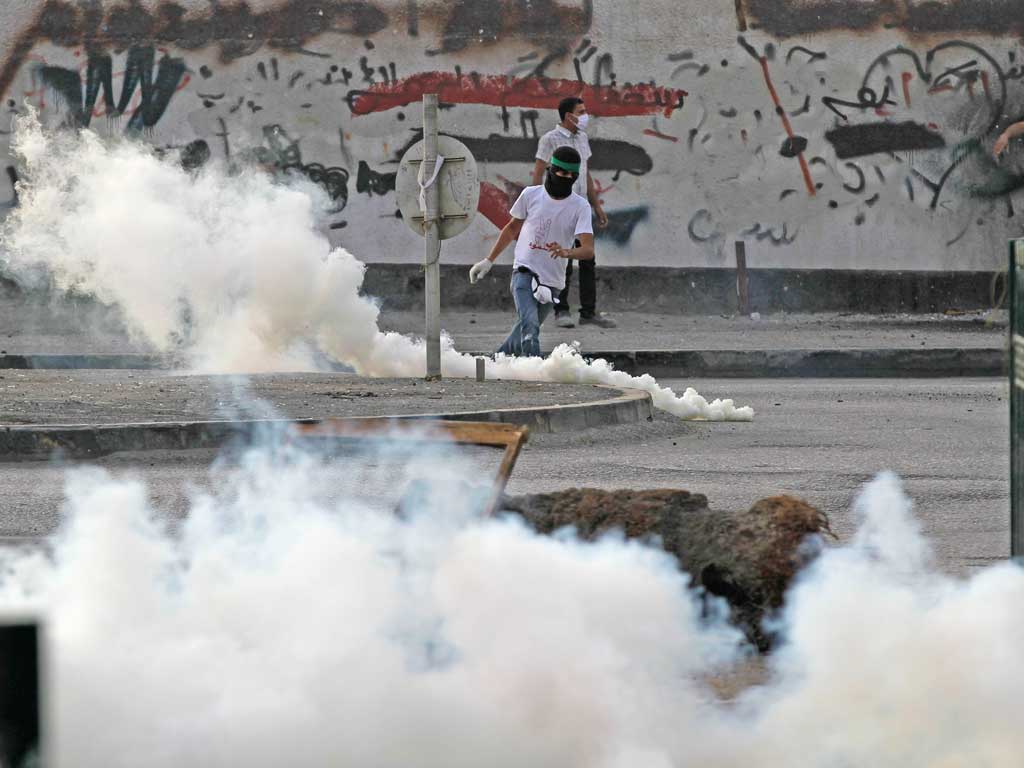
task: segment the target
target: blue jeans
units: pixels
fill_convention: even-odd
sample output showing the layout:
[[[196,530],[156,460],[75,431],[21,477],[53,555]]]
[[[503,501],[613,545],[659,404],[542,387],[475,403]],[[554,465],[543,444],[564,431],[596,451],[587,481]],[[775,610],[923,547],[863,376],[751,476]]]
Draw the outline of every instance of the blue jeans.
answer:
[[[516,271],[512,275],[511,288],[517,312],[517,320],[510,333],[497,352],[512,356],[541,357],[540,342],[540,326],[553,308],[553,304],[541,304],[533,297],[532,274]]]

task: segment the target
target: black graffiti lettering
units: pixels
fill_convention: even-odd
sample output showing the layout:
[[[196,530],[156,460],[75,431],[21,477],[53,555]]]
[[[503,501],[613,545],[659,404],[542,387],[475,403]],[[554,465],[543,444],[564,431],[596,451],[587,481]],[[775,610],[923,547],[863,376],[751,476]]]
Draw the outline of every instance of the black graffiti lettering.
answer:
[[[92,54],[87,62],[84,98],[81,79],[77,71],[54,66],[41,66],[38,70],[43,83],[59,94],[68,110],[68,119],[75,127],[88,127],[101,90],[108,116],[115,117],[125,114],[137,90],[140,91],[140,102],[128,121],[127,130],[132,132],[154,127],[164,113],[187,70],[183,59],[163,55],[158,63],[155,62],[155,49],[151,46],[137,46],[129,49],[126,60],[124,78],[119,98],[115,104],[112,80],[113,65],[110,55]]]
[[[910,201],[913,202],[915,199],[915,194],[913,185],[910,176],[904,178],[905,187],[907,190]]]
[[[359,66],[363,75],[363,82],[371,85],[375,83],[375,73],[373,67],[369,66],[367,62],[367,57],[364,56],[359,58]]]
[[[977,68],[978,60],[972,60],[961,65],[947,69],[934,79],[933,88],[938,88],[946,84],[946,79],[957,79],[960,83],[967,82],[974,82],[978,79],[979,72]]]
[[[914,52],[901,46],[887,51],[877,57],[866,70],[862,85],[866,87],[878,66],[886,66],[890,57],[897,56],[909,58],[914,65],[917,76],[926,84],[933,84],[932,65],[939,53],[963,51],[976,58],[974,62],[947,70],[943,75],[956,76],[961,69],[968,66],[977,66],[979,60],[984,62],[991,72],[990,85],[985,91],[990,101],[989,113],[990,117],[985,133],[992,132],[997,126],[1002,115],[1007,98],[1007,78],[997,60],[979,45],[961,40],[951,40],[940,44],[929,50],[925,57],[927,65],[923,65],[919,56]],[[937,83],[933,88],[942,86]]]
[[[965,236],[968,231],[970,227],[970,221],[968,221],[956,236],[946,242],[946,247],[950,247],[958,242]]]
[[[605,79],[607,76],[609,85],[615,85],[616,77],[614,70],[614,61],[611,53],[604,53],[596,59],[594,64],[592,81],[596,87],[601,87],[606,84]]]
[[[537,121],[540,113],[536,110],[520,110],[520,123],[524,139],[532,136],[533,140],[538,138]],[[528,122],[530,126],[530,131],[528,134],[527,126]]]
[[[693,242],[702,243],[713,242],[722,239],[725,235],[721,228],[716,225],[708,209],[699,209],[690,219],[687,229],[689,236]],[[767,240],[774,246],[790,245],[796,240],[800,229],[790,234],[787,223],[782,224],[781,232],[777,232],[775,227],[764,227],[759,221],[739,233],[740,238],[753,238],[760,242]]]
[[[337,167],[326,167],[319,163],[304,163],[298,140],[291,138],[279,124],[264,126],[263,133],[266,146],[255,150],[256,159],[265,165],[272,165],[283,173],[299,173],[323,189],[334,204],[327,213],[339,213],[346,207],[348,200],[348,186],[349,173],[346,169]]]
[[[874,123],[858,125],[842,125],[825,132],[825,138],[833,147],[839,159],[849,159],[884,152],[941,149],[947,144],[942,136],[928,128],[912,121],[906,121],[898,123]]]
[[[800,108],[789,113],[790,116],[795,117],[800,116],[809,112],[811,105],[811,98],[809,94],[805,96],[803,104]]]
[[[649,219],[649,210],[645,205],[630,208],[612,211],[607,213],[608,223],[605,228],[596,230],[595,239],[607,239],[620,246],[625,245],[629,242],[636,227],[641,223]]]
[[[264,138],[273,154],[273,163],[283,169],[300,167],[302,163],[301,151],[297,140],[293,140],[279,124],[264,126],[263,131]]]
[[[559,48],[543,58],[531,72],[532,77],[542,78],[546,76],[548,67],[555,61],[564,57],[568,54],[568,50],[564,48]]]
[[[862,169],[857,164],[850,162],[846,162],[843,167],[853,170],[858,175],[858,183],[855,185],[844,182],[842,186],[844,190],[853,194],[859,194],[863,192],[866,187],[866,177]]]
[[[788,158],[793,158],[798,156],[806,150],[808,143],[807,138],[802,136],[792,136],[785,139],[780,150],[780,156]]]
[[[419,21],[418,0],[407,0],[406,7],[407,32],[410,37],[418,37],[419,33]]]
[[[685,71],[692,70],[696,70],[698,78],[706,74],[711,69],[708,65],[690,61],[680,65],[673,70],[671,77],[673,78]]]
[[[9,165],[6,168],[6,174],[10,182],[12,190],[11,197],[7,202],[0,204],[0,207],[15,208],[19,203],[18,189],[17,186],[19,179],[15,166]]]
[[[375,171],[364,161],[360,161],[357,170],[356,190],[360,193],[366,193],[372,197],[375,194],[383,196],[395,189],[397,172],[383,173]]]
[[[888,105],[896,106],[896,102],[889,98],[890,89],[887,85],[880,97],[870,87],[864,86],[859,89],[856,101],[845,100],[827,96],[822,98],[823,104],[844,120],[848,119],[847,115],[838,109],[836,105],[857,109],[881,109]]]
[[[808,62],[812,62],[818,60],[823,60],[828,58],[827,53],[822,51],[820,52],[813,51],[803,46],[797,45],[791,48],[787,53],[785,60],[788,65],[795,53],[800,53],[805,54],[808,58]]]
[[[222,117],[218,117],[218,121],[220,126],[220,132],[215,134],[217,137],[222,139],[225,157],[230,158],[231,154],[229,140],[229,133],[225,121]]]
[[[705,234],[703,231],[699,231],[699,224],[713,224],[713,220],[710,212],[706,209],[699,209],[692,216],[688,224],[687,231],[692,241],[699,243],[706,243],[722,237],[720,233],[712,227],[711,231]]]
[[[208,143],[203,139],[195,139],[180,150],[179,159],[181,167],[187,171],[195,171],[205,166],[212,154]]]
[[[573,57],[573,63],[575,72],[578,82],[584,82],[584,78],[581,65],[581,60],[577,57]]]
[[[740,35],[737,39],[738,43],[743,49],[746,52],[757,61],[760,62],[761,56],[753,46],[746,40],[744,36]]]
[[[776,234],[774,227],[760,231],[755,236],[757,241],[761,242],[767,239],[775,246],[790,245],[795,241],[799,230],[792,235],[788,234],[788,225],[783,223],[781,233]]]
[[[301,166],[301,171],[309,180],[323,188],[335,205],[328,213],[338,213],[346,207],[348,199],[348,185],[349,174],[346,169],[337,167],[326,167],[318,163],[309,163]]]

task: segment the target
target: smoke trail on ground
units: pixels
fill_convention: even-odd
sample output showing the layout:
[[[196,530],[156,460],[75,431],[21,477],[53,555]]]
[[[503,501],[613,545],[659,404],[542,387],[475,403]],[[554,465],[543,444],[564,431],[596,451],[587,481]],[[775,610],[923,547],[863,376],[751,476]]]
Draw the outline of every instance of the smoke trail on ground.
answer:
[[[24,181],[19,182],[19,206],[9,215],[4,228],[5,269],[25,281],[42,278],[64,291],[93,296],[124,311],[131,332],[162,352],[182,353],[193,368],[209,372],[257,372],[315,369],[318,350],[368,376],[423,376],[426,356],[422,340],[378,330],[378,307],[360,292],[366,266],[342,248],[333,249],[317,227],[322,193],[306,181],[277,182],[252,168],[230,172],[214,163],[198,172],[187,172],[172,158],[161,158],[144,145],[121,139],[106,141],[90,131],[48,133],[32,114],[17,121],[13,148],[24,167]],[[572,346],[562,345],[546,359],[500,359],[489,367],[495,378],[605,384],[649,390],[657,407],[683,418],[750,420],[754,411],[723,399],[709,403],[691,388],[680,397],[648,376],[633,377],[613,370],[605,361],[586,362]],[[447,376],[475,376],[475,361],[445,342],[441,369]]]
[[[541,537],[511,519],[479,519],[460,472],[466,463],[420,455],[394,483],[418,482],[416,500],[396,516],[326,492],[321,460],[278,450],[249,452],[237,465],[217,467],[213,495],[196,495],[178,535],[168,535],[142,484],[89,469],[69,475],[65,524],[50,553],[0,553],[0,610],[46,616],[51,644],[55,766],[382,766],[541,766],[765,768],[1017,768],[1024,746],[1017,705],[1024,680],[1024,569],[1004,563],[962,581],[936,574],[896,478],[882,475],[860,498],[861,531],[848,546],[826,551],[798,581],[779,620],[784,644],[768,661],[769,680],[730,703],[719,702],[702,681],[745,658],[738,633],[703,608],[674,562],[663,551],[614,537],[587,545],[568,535]],[[358,458],[344,468],[359,473]]]

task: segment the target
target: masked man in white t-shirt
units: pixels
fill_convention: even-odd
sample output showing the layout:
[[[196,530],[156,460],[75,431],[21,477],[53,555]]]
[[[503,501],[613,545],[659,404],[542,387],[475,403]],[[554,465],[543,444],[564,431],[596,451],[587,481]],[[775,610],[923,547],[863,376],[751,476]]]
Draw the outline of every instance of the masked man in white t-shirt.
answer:
[[[509,335],[496,352],[516,356],[540,356],[540,326],[549,314],[565,284],[565,259],[589,260],[594,258],[594,241],[590,206],[586,199],[573,191],[573,186],[580,175],[581,155],[572,147],[558,147],[552,155],[543,184],[525,188],[510,211],[512,218],[502,230],[489,255],[470,269],[470,282],[475,283],[489,272],[494,262],[510,243],[516,241],[511,288],[517,312],[517,320]]]

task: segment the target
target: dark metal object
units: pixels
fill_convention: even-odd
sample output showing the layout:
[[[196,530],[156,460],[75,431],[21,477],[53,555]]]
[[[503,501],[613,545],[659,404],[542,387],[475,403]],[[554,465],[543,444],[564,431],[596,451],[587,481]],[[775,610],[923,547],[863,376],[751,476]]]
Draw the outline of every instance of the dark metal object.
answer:
[[[737,271],[737,280],[738,310],[741,315],[750,315],[748,278],[746,262],[745,243],[741,241],[735,243]]]
[[[1024,444],[1024,354],[1024,255],[1024,240],[1019,239],[1009,242],[1008,274],[1010,319],[1010,361],[1009,370],[1010,402],[1011,518],[1010,522],[1011,558],[1024,557]]]

